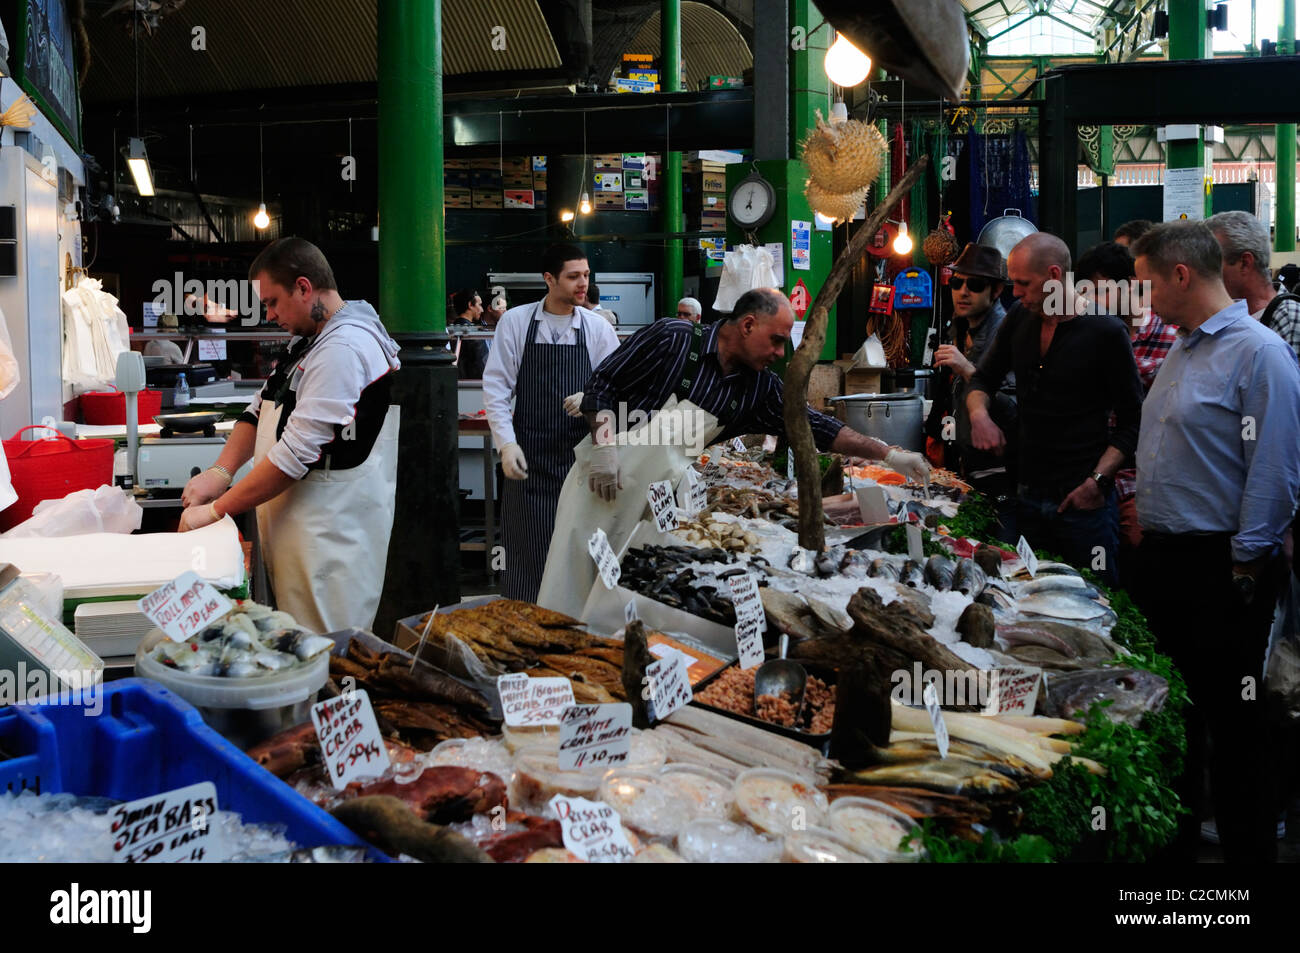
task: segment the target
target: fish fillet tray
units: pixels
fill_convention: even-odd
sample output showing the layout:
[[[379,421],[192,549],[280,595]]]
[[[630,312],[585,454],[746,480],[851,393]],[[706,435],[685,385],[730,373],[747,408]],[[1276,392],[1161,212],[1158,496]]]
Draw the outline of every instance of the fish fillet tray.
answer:
[[[29,789],[37,793],[69,793],[128,801],[205,781],[214,782],[220,808],[239,813],[245,823],[285,824],[287,838],[302,847],[334,845],[368,846],[349,829],[270,773],[204,723],[197,709],[153,681],[130,678],[101,685],[102,711],[91,716],[83,706],[39,702],[0,708],[0,795]],[[389,858],[371,847],[370,858],[379,862]]]

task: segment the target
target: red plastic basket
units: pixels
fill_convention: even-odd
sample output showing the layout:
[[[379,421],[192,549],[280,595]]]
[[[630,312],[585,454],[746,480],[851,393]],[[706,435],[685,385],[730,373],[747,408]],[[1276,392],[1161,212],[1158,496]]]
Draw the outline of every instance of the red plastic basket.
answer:
[[[36,505],[45,499],[60,499],[73,492],[112,483],[115,441],[108,439],[71,439],[56,432],[54,437],[29,441],[20,439],[25,431],[36,428],[53,429],[37,424],[21,428],[13,439],[2,441],[17,501],[0,512],[0,531],[7,531],[30,517]]]
[[[107,392],[91,392],[80,394],[80,406],[84,423],[92,425],[124,425],[126,421],[125,393],[116,390]],[[138,420],[144,422],[151,422],[154,417],[162,412],[162,391],[145,389],[138,393]]]

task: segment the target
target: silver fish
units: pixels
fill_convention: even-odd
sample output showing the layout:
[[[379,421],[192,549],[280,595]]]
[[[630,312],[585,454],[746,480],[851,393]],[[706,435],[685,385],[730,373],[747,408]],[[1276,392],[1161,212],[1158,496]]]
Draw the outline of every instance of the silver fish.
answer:
[[[263,640],[266,645],[276,651],[293,654],[301,661],[307,661],[324,652],[331,650],[335,643],[329,638],[294,629],[286,629],[269,633]]]
[[[946,557],[937,554],[930,557],[926,562],[924,572],[925,581],[938,590],[946,591],[952,588],[956,564]]]
[[[1168,696],[1168,683],[1163,677],[1141,670],[1117,667],[1086,670],[1048,677],[1046,700],[1047,715],[1084,721],[1093,701],[1112,701],[1105,709],[1106,716],[1113,722],[1137,725],[1146,712],[1159,712]]]
[[[899,573],[899,581],[912,588],[917,588],[926,581],[923,569],[920,564],[913,560],[909,559],[903,563]]]
[[[1069,590],[1082,592],[1089,598],[1095,598],[1100,594],[1082,576],[1063,574],[1042,576],[1029,581],[1019,582],[1014,583],[1014,591],[1018,596],[1025,597],[1043,592]]]
[[[894,580],[898,580],[900,572],[898,566],[891,561],[883,557],[879,557],[872,561],[867,574],[872,577]]]
[[[1114,658],[1118,652],[1116,644],[1108,638],[1084,628],[1043,619],[997,626],[997,636],[1010,647],[1033,645],[1045,647],[1069,659],[1075,659],[1089,656],[1103,659]]]
[[[1069,564],[1049,561],[1039,561],[1033,578],[1049,575],[1079,575],[1079,571]],[[1019,580],[1031,578],[1027,570],[1023,568],[1012,577]]]
[[[979,596],[988,583],[988,578],[983,569],[970,558],[963,558],[958,563],[953,575],[951,589],[975,598]]]
[[[1021,614],[1075,621],[1096,621],[1105,626],[1113,625],[1117,618],[1116,614],[1108,607],[1087,597],[1077,590],[1054,590],[1019,599],[1016,604]]]

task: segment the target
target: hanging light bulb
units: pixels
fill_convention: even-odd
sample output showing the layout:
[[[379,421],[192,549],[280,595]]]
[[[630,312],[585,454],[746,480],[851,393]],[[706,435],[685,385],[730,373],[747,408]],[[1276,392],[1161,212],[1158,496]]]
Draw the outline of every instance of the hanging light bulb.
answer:
[[[827,52],[824,61],[825,72],[832,82],[841,87],[853,87],[864,81],[871,70],[871,59],[846,38],[843,34],[837,33],[836,40]]]
[[[820,227],[827,228],[833,227],[836,221],[823,215],[819,212],[815,212],[815,218],[816,222]]]
[[[270,220],[265,203],[260,203],[259,208],[253,219],[254,226],[259,229],[264,229],[269,226]]]
[[[913,242],[908,233],[906,222],[900,222],[898,232],[892,246],[894,252],[899,255],[905,255],[910,253],[913,248]]]
[[[561,212],[560,218],[561,222],[567,223],[573,221],[575,216],[573,211],[566,209]]]
[[[588,193],[584,192],[581,195],[579,206],[579,212],[584,215],[589,215],[592,211],[592,207]]]

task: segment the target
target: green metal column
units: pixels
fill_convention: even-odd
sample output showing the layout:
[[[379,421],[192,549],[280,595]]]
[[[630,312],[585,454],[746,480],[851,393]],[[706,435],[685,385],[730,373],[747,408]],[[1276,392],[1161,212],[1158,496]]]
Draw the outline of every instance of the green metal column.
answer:
[[[442,41],[440,0],[380,0],[378,7],[379,189],[380,226],[378,311],[400,346],[401,368],[395,377],[390,400],[401,407],[396,497],[383,594],[372,630],[387,635],[399,619],[459,600],[459,443],[457,431],[457,372],[447,347],[444,263]],[[437,530],[429,532],[433,513]]]
[[[823,22],[815,31],[806,34],[802,50],[792,46],[790,56],[790,155],[798,157],[801,140],[815,125],[815,111],[820,110],[824,118],[829,118],[831,85],[823,66],[825,55],[835,38],[834,30]],[[808,30],[821,18],[810,0],[791,0],[789,11],[789,24]]]
[[[678,92],[682,91],[681,74],[681,0],[661,0],[661,42],[660,82],[662,92]],[[682,176],[682,155],[680,151],[670,151],[666,157],[666,180],[663,187],[663,232],[668,233],[680,233],[683,229]],[[671,315],[675,312],[675,305],[683,294],[683,244],[680,238],[665,240],[664,253],[663,307],[661,313]]]
[[[1295,233],[1296,229],[1296,173],[1297,127],[1294,122],[1276,125],[1276,216],[1275,249],[1280,252],[1290,252],[1296,249]],[[1295,51],[1297,0],[1282,0],[1278,39],[1278,54],[1283,55],[1293,55]]]
[[[436,0],[384,0],[379,7],[379,36],[383,46],[378,66],[380,108],[378,138],[383,174],[379,177],[381,314],[391,332],[445,331],[443,148],[443,109],[441,47],[441,3]]]
[[[1205,0],[1168,0],[1169,28],[1169,60],[1205,59],[1210,56],[1211,42]],[[1166,169],[1204,168],[1206,164],[1205,144],[1201,133],[1196,140],[1166,142]],[[1206,195],[1204,215],[1208,216],[1212,211],[1211,199]]]

